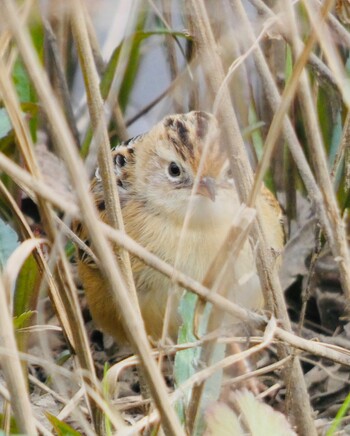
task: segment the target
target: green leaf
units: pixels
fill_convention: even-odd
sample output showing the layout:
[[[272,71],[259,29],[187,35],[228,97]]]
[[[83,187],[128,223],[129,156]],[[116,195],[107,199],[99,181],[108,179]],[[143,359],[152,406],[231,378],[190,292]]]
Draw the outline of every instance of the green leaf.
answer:
[[[31,319],[36,312],[37,311],[27,311],[18,316],[16,316],[13,318],[13,322],[15,330],[18,330],[22,328],[27,327],[30,323]]]
[[[38,265],[32,253],[25,261],[17,278],[15,291],[14,296],[14,303],[13,316],[20,316],[26,312],[35,308],[36,308],[36,304],[39,290],[40,282],[40,277]]]
[[[13,82],[14,82],[18,97],[21,103],[22,104],[27,103],[25,104],[36,103],[37,101],[36,94],[31,82],[30,78],[26,70],[21,61],[18,58],[13,69]],[[37,125],[37,117],[33,110],[28,112],[32,115],[30,119],[29,124],[30,129],[33,140],[36,141]]]
[[[21,102],[27,102],[32,101],[33,90],[31,85],[29,76],[22,63],[20,60],[17,60],[14,66],[13,71],[13,82],[14,82],[18,97]]]
[[[259,131],[260,128],[265,126],[265,122],[261,121],[257,121],[253,123],[248,125],[247,127],[243,129],[242,134],[242,135],[245,140],[248,136],[252,135],[252,136]],[[259,133],[258,133],[260,137],[259,140],[261,139],[262,140],[261,134]]]
[[[37,263],[33,254],[31,254],[25,261],[19,273],[16,281],[16,285],[13,298],[13,312],[15,323],[24,323],[19,327],[26,327],[30,325],[37,305],[41,280],[40,272]],[[28,342],[30,335],[24,334],[17,328],[16,335],[18,349],[23,352],[27,352]]]
[[[317,109],[319,118],[319,122],[322,135],[325,146],[325,153],[329,155],[331,160],[334,155],[334,151],[331,150],[331,145],[337,146],[337,134],[339,137],[339,131],[334,131],[335,126],[339,123],[340,119],[338,118],[339,114],[334,115],[334,108],[330,103],[330,97],[324,88],[320,88],[318,94]]]
[[[19,245],[18,236],[16,232],[11,228],[9,224],[5,223],[0,217],[0,270],[3,269],[8,259],[13,252]]]
[[[74,429],[66,423],[60,420],[56,417],[48,412],[45,413],[45,414],[47,418],[50,422],[58,436],[82,436],[82,434]]]
[[[350,407],[350,394],[348,394],[348,395],[344,401],[344,402],[338,411],[335,418],[332,423],[331,427],[327,431],[326,436],[332,436],[336,434],[337,430],[340,425],[342,420],[346,414]]]
[[[7,112],[6,109],[2,108],[0,110],[0,139],[2,139],[8,136],[8,135],[13,129],[12,125]]]
[[[339,150],[340,144],[341,144],[342,134],[342,118],[340,110],[336,115],[335,117],[335,121],[332,127],[333,127],[330,146],[329,155],[328,162],[329,160],[329,169],[333,166],[335,158]]]
[[[20,433],[15,420],[13,416],[11,416],[10,419],[10,426],[9,431],[10,435],[22,436]],[[0,428],[4,428],[5,419],[5,415],[2,413],[0,413]],[[0,430],[0,436],[6,436],[9,435],[1,430]]]
[[[258,119],[257,115],[256,110],[253,103],[251,103],[249,109],[248,116],[249,126],[243,131],[243,135],[251,135],[252,143],[259,163],[263,155],[264,149],[264,140],[261,131],[261,127],[263,127],[265,123]],[[264,180],[267,187],[273,191],[273,180],[270,168],[266,173]]]
[[[260,129],[264,124],[264,123],[258,120],[256,112],[254,106],[251,104],[249,108],[248,116],[249,126],[244,130],[243,135],[246,136],[251,135],[252,142],[257,156],[259,162],[261,159],[263,154],[264,142]]]
[[[285,71],[286,85],[290,79],[292,75],[293,69],[293,57],[291,48],[289,44],[287,44],[286,49],[286,56],[285,67]]]
[[[23,112],[27,115],[28,114],[30,118],[37,117],[37,114],[38,116],[40,110],[40,106],[38,103],[34,102],[22,102],[21,104],[21,108]]]
[[[180,344],[197,340],[196,339],[193,333],[194,317],[194,313],[196,305],[197,296],[189,292],[185,292],[180,302],[179,308],[179,312],[182,318],[183,323],[179,329],[178,342]],[[196,372],[197,365],[200,354],[200,350],[197,348],[191,348],[193,349],[183,350],[176,353],[174,368],[174,374],[176,385],[179,386],[183,383]],[[178,402],[176,406],[180,419],[184,420],[184,412],[183,407],[188,405],[191,392],[188,390],[183,402]]]
[[[68,241],[65,247],[65,252],[68,259],[73,258],[76,252],[76,248],[75,244],[71,241]]]
[[[179,311],[183,321],[183,323],[179,330],[178,343],[185,343],[193,341],[197,341],[193,333],[194,311],[196,306],[197,296],[190,292],[186,292],[180,302]],[[199,350],[195,348],[183,350],[176,354],[175,363],[175,378],[178,385],[186,381],[189,377],[195,373],[197,361],[199,357]]]
[[[176,385],[179,386],[187,380],[199,370],[199,361],[202,348],[198,347],[177,352],[174,365],[174,374]],[[180,302],[179,310],[183,323],[179,330],[178,340],[178,344],[192,342],[197,340],[193,333],[194,329],[194,316],[197,300],[197,296],[190,292],[185,292]],[[219,395],[222,378],[222,371],[218,371],[206,380],[200,407],[200,414],[194,425],[193,435],[198,435],[203,434],[204,426],[203,412],[209,404],[217,400]],[[184,400],[176,404],[179,417],[184,421],[184,408],[188,408],[191,397],[191,390],[188,390],[185,394]],[[211,361],[216,362],[222,359],[225,353],[225,344],[216,344]],[[201,335],[205,333],[209,315],[210,313],[211,305],[207,305],[203,313],[201,325],[199,327],[199,331]]]

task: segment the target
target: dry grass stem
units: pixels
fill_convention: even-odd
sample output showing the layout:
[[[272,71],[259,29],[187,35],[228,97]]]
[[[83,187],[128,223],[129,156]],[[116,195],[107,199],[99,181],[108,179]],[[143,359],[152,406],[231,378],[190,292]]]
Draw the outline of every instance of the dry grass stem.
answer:
[[[344,122],[344,126],[341,140],[339,148],[334,160],[333,166],[330,175],[332,182],[334,183],[336,175],[340,165],[343,158],[346,157],[345,164],[345,188],[347,191],[350,187],[350,170],[347,159],[347,152],[349,147],[350,141],[350,111],[348,111]]]
[[[11,291],[14,287],[19,273],[25,261],[32,251],[42,244],[47,244],[48,241],[46,239],[34,238],[32,239],[28,239],[20,244],[19,247],[16,248],[8,259],[5,267],[2,271],[2,278],[5,289],[7,293],[6,297],[11,306],[8,307],[12,308],[11,297]]]
[[[77,388],[80,388],[82,379],[88,379],[92,375],[85,370],[78,369],[74,372],[59,365],[52,363],[51,359],[47,360],[27,353],[19,352],[15,352],[8,348],[0,345],[0,356],[4,356],[8,359],[13,359],[17,355],[22,361],[41,366],[54,376],[61,376],[64,381],[71,383],[69,384],[75,383]],[[112,411],[104,399],[101,395],[101,390],[99,385],[93,386],[90,378],[90,382],[85,385],[87,394],[89,395],[98,406],[102,412],[104,412],[113,425],[118,429],[124,428],[125,424],[123,420],[116,411]],[[91,424],[83,416],[80,411],[76,410],[80,423],[86,425],[86,428],[90,429],[88,432],[92,431],[91,428]]]
[[[223,382],[223,386],[229,386],[237,384],[249,379],[255,377],[269,373],[279,369],[282,367],[286,366],[286,364],[294,357],[290,356],[285,357],[285,358],[274,363],[258,369],[250,371],[249,373],[234,377],[233,379],[227,380]],[[258,396],[261,397],[267,391],[265,391]]]
[[[233,261],[238,257],[239,253],[247,239],[251,226],[255,217],[255,210],[241,207],[237,213],[237,217],[232,224],[228,234],[216,257],[211,264],[203,281],[203,285],[222,296],[227,297],[223,292],[228,288],[224,283],[229,279]],[[205,387],[204,382],[195,385],[191,393],[191,398],[187,420],[191,431],[195,422],[200,406],[201,399]],[[201,349],[200,359],[201,365],[210,366],[217,341],[215,338],[210,341],[206,341]],[[222,313],[214,308],[210,312],[206,331],[211,332],[219,328],[223,321]],[[201,320],[196,320],[196,316],[203,313],[204,307],[203,300],[199,300],[196,310],[195,317],[195,321],[198,325]],[[195,326],[195,330],[198,330],[199,326]]]
[[[326,160],[322,138],[313,102],[309,83],[305,71],[300,68],[299,96],[304,117],[309,127],[307,133],[312,153],[316,175],[323,197],[324,205],[331,227],[333,235],[329,240],[334,256],[338,262],[343,290],[346,297],[350,303],[350,258],[344,225],[341,219],[333,187]],[[305,60],[301,63],[305,64],[308,54],[305,50],[307,46],[311,49],[317,35],[316,31],[310,38],[304,49],[300,45],[298,36],[298,31],[292,6],[288,3],[288,11],[291,18],[290,22],[292,27],[293,43],[293,49],[295,56]],[[327,1],[324,6],[323,15],[326,15],[334,1]],[[319,28],[316,24],[315,29]]]
[[[186,395],[186,391],[198,383],[202,383],[217,371],[227,367],[248,357],[262,349],[266,348],[270,344],[273,339],[274,334],[276,330],[276,320],[271,319],[265,330],[263,341],[258,345],[253,346],[253,347],[238,354],[229,356],[205,369],[196,373],[190,377],[177,389],[171,394],[171,401],[176,402],[184,396]],[[122,436],[133,435],[140,431],[151,423],[157,422],[159,419],[159,415],[156,410],[148,416],[142,419],[136,424],[126,431]]]
[[[65,161],[74,187],[78,195],[78,200],[82,213],[83,221],[90,235],[92,242],[101,261],[102,269],[121,313],[123,322],[133,345],[140,355],[153,397],[161,413],[164,426],[170,434],[184,434],[176,415],[168,400],[165,384],[155,363],[151,357],[150,348],[141,317],[130,300],[126,286],[106,238],[101,236],[97,226],[98,219],[97,212],[87,191],[88,181],[81,161],[75,148],[73,138],[61,113],[58,109],[46,76],[41,68],[27,30],[23,27],[18,26],[15,7],[10,0],[3,0],[4,19],[8,24],[14,36],[20,52],[30,74],[39,96],[45,107],[46,113],[54,134],[56,145]]]
[[[66,334],[70,342],[78,351],[79,363],[92,374],[92,378],[96,378],[87,339],[83,325],[81,314],[72,282],[70,277],[70,273],[62,246],[60,246],[58,268],[60,272],[57,285],[46,263],[41,251],[36,254],[37,260],[42,269],[46,273],[44,277],[49,285],[50,293],[53,303]],[[10,117],[17,135],[18,143],[24,157],[27,166],[31,173],[40,180],[42,180],[33,150],[33,146],[29,130],[23,119],[18,99],[12,82],[10,79],[2,60],[0,60],[0,72],[2,72],[0,79],[0,91],[5,100]],[[43,215],[43,221],[48,236],[51,241],[58,241],[58,236],[54,219],[55,215],[52,210],[50,205],[46,204],[43,199],[39,196],[38,204]],[[66,289],[68,289],[69,294],[66,294]]]
[[[233,173],[238,183],[237,187],[242,201],[248,200],[253,183],[252,171],[247,157],[235,114],[231,104],[229,93],[225,91],[219,113],[219,118],[223,123],[228,146],[228,155]],[[260,280],[262,284],[267,307],[274,311],[277,317],[282,320],[284,326],[287,330],[291,328],[282,291],[276,270],[273,266],[274,261],[267,246],[264,225],[257,207],[258,222],[253,231],[254,240],[258,242],[257,266]],[[197,21],[198,29],[196,36],[199,47],[199,53],[202,57],[202,63],[206,66],[208,80],[214,93],[218,92],[224,79],[224,74],[221,64],[221,60],[217,53],[217,48],[205,7],[204,2],[190,1]],[[289,375],[285,373],[286,380],[292,379],[294,407],[292,414],[301,434],[316,435],[316,431],[312,418],[311,409],[300,365],[297,358]],[[240,10],[242,6],[240,1],[236,0],[232,2],[235,11]],[[283,348],[281,358],[287,357],[288,351]]]
[[[244,322],[251,323],[256,326],[262,326],[266,324],[266,318],[256,313],[250,311],[239,306],[219,295],[213,294],[211,290],[206,288],[202,285],[179,271],[174,271],[174,268],[151,253],[126,235],[114,229],[103,223],[100,223],[102,233],[106,234],[110,238],[136,256],[143,260],[146,264],[155,268],[178,283],[182,287],[192,291],[214,305],[221,310]],[[350,359],[344,355],[344,350],[340,353],[326,348],[318,343],[300,338],[278,327],[276,331],[276,336],[290,345],[297,348],[342,364],[348,366],[350,365]],[[32,177],[13,163],[0,153],[0,168],[10,174],[16,179],[21,181],[26,180],[31,188],[38,188],[38,192],[44,193],[46,199],[54,202],[64,210],[65,200],[45,185],[44,186],[38,181],[33,181]],[[71,204],[67,204],[67,213],[75,212],[78,220],[80,216],[76,208],[73,208]]]
[[[215,305],[220,309],[230,313],[236,318],[254,323],[260,325],[265,322],[265,317],[249,311],[231,302],[224,298],[214,294],[208,289],[194,280],[179,271],[174,270],[172,266],[163,261],[155,255],[151,253],[124,233],[112,228],[101,221],[97,227],[99,232],[105,234],[106,236],[138,257],[148,265],[158,270],[175,281],[183,287],[193,291]],[[29,189],[34,191],[63,211],[76,219],[81,219],[81,216],[76,206],[68,202],[61,196],[46,185],[38,180],[34,179],[31,175],[19,167],[4,155],[0,152],[0,168],[13,177],[26,192]]]
[[[341,43],[342,44],[347,47],[350,48],[350,37],[349,33],[340,22],[336,19],[332,13],[329,13],[328,17],[327,18],[330,26],[337,37],[337,38]],[[323,4],[320,0],[311,0],[311,2],[310,2],[315,9],[320,13],[322,8]]]
[[[328,237],[332,238],[332,231],[330,223],[323,204],[321,192],[317,184],[306,159],[301,145],[290,120],[287,116],[282,125],[283,129],[282,133],[297,166],[300,174],[319,216],[321,222]],[[264,85],[267,98],[273,112],[276,113],[279,109],[281,105],[281,97],[263,54],[259,46],[253,54],[256,67]],[[255,37],[251,26],[243,10],[239,8],[237,10],[241,20],[243,20],[247,34],[248,40],[253,42]]]
[[[53,66],[55,73],[55,78],[58,82],[59,96],[62,100],[65,111],[68,124],[78,148],[80,145],[79,133],[75,121],[74,113],[69,93],[69,90],[63,67],[61,60],[56,38],[52,28],[49,22],[45,21],[44,23],[46,35],[47,44],[49,45],[50,54],[53,62]]]
[[[30,402],[26,383],[17,349],[13,328],[11,316],[9,312],[7,293],[2,277],[0,277],[0,346],[12,352],[11,356],[0,353],[0,361],[1,365],[12,401],[11,403],[20,431],[31,435],[38,435]]]
[[[68,404],[68,400],[64,397],[39,380],[35,377],[29,373],[28,378],[30,382],[37,386],[45,392],[46,392],[53,396],[56,400],[64,405]]]
[[[113,228],[117,228],[124,232],[124,226],[118,191],[115,182],[115,176],[111,156],[111,147],[106,123],[104,118],[103,101],[100,93],[99,80],[91,48],[89,41],[85,18],[83,12],[84,8],[82,2],[76,2],[72,10],[72,21],[73,31],[77,44],[79,56],[86,87],[88,103],[93,129],[95,133],[95,140],[98,145],[98,162],[104,190],[105,194],[105,203],[109,223]],[[120,251],[121,269],[125,274],[125,278],[129,292],[133,299],[135,307],[139,309],[135,286],[132,273],[129,255],[127,251],[123,249]]]
[[[0,0],[2,33],[0,35],[0,238],[5,233],[4,250],[0,247],[0,431],[11,434],[14,418],[20,433],[52,435],[58,430],[48,417],[77,428],[79,434],[138,434],[147,431],[179,436],[188,433],[204,434],[211,428],[211,402],[226,401],[234,405],[233,391],[246,382],[258,398],[272,396],[273,407],[281,409],[301,436],[317,436],[320,426],[311,407],[333,421],[337,407],[343,403],[348,382],[341,377],[350,370],[349,320],[341,318],[350,303],[350,254],[348,248],[350,189],[350,81],[349,78],[350,20],[349,0],[301,0],[267,2],[262,0],[75,2],[43,6],[29,0],[20,5],[11,0]],[[121,316],[110,323],[117,335],[121,327],[127,343],[112,343],[99,329],[109,317],[108,306],[100,323],[88,291],[94,277],[100,278],[102,306],[111,302],[111,316]],[[207,141],[201,131],[205,113],[177,116],[145,134],[165,114],[210,111],[217,119],[220,135],[215,132]],[[215,165],[209,160],[213,136],[226,155],[217,158],[225,162],[218,179],[211,180]],[[221,215],[232,205],[226,204],[223,191],[234,185],[236,206],[231,222]],[[170,283],[166,294],[143,294],[143,282]],[[202,215],[198,196],[208,184],[208,195],[214,202],[213,217],[204,209]],[[151,336],[159,310],[164,310],[161,339]],[[124,147],[113,163],[111,148],[133,135],[123,156]],[[155,132],[154,155],[138,153]],[[177,155],[158,153],[158,148],[173,143]],[[281,218],[283,216],[289,239],[283,250]],[[159,234],[148,228],[148,219],[156,215]],[[88,284],[81,269],[85,260],[92,272]],[[340,386],[331,405],[328,395],[332,386]],[[172,163],[179,167],[179,176],[172,177]],[[192,141],[192,127],[203,142]],[[189,131],[184,120],[197,118]],[[159,208],[172,202],[171,214]],[[102,184],[97,176],[90,185],[97,164]],[[215,255],[211,252],[211,238],[217,242]],[[175,339],[178,317],[184,320]],[[265,302],[264,310],[248,310]],[[182,194],[188,203],[174,203]],[[133,216],[143,210],[142,223]],[[267,384],[259,396],[256,385]],[[185,192],[179,178],[188,179]],[[183,144],[192,157],[180,151]],[[135,173],[127,173],[135,161]]]

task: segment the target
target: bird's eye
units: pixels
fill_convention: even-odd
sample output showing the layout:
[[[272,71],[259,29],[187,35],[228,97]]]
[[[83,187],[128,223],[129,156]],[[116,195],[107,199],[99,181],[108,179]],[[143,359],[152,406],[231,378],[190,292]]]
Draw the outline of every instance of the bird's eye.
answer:
[[[233,179],[233,174],[231,168],[228,168],[226,172],[226,178],[229,179]]]
[[[181,169],[180,168],[175,162],[171,162],[168,167],[168,172],[171,177],[179,177],[181,173]]]
[[[125,157],[121,154],[116,154],[115,159],[115,163],[118,167],[122,167],[125,166],[126,162],[126,161]]]

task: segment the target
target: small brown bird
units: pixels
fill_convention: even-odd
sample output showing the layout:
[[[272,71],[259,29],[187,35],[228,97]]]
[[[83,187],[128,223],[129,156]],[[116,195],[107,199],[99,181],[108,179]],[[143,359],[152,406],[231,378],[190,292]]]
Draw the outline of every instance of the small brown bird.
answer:
[[[338,17],[343,24],[348,25],[350,24],[350,0],[337,0],[335,4],[335,10]]]
[[[117,183],[119,191],[126,233],[154,254],[198,281],[202,281],[226,237],[235,213],[240,203],[226,156],[226,151],[220,139],[220,132],[215,117],[205,112],[194,111],[186,114],[168,116],[148,132],[123,143],[113,150],[113,159]],[[156,340],[161,337],[165,310],[171,284],[170,279],[141,262],[138,258],[131,256],[132,269],[142,314],[148,334]],[[93,318],[99,327],[123,344],[126,340],[119,314],[101,273],[91,257],[83,254],[78,261],[78,268]],[[263,307],[263,299],[255,267],[254,254],[247,240],[236,260],[229,285],[228,295],[234,301],[248,308],[257,309]],[[262,193],[262,209],[270,225],[269,242],[276,251],[281,250],[283,243],[282,228],[279,219],[280,211],[277,201],[265,187]],[[97,169],[91,188],[102,219],[105,220],[104,199],[101,180]],[[169,335],[176,340],[180,320],[176,309],[170,317]],[[186,215],[188,219],[184,235],[184,243],[179,245]],[[179,291],[177,300],[182,296]]]

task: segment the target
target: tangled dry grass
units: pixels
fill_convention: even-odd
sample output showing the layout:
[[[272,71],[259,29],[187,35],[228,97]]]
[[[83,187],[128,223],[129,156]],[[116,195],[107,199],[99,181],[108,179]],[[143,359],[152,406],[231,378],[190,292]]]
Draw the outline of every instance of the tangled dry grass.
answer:
[[[156,432],[161,426],[167,434],[292,434],[348,434],[349,334],[350,260],[348,248],[349,170],[349,1],[235,0],[102,1],[46,2],[1,0],[0,69],[0,210],[1,214],[0,237],[0,429],[6,434],[135,434],[150,426]],[[150,127],[167,113],[186,112],[192,109],[204,109],[217,115],[225,137],[231,168],[242,202],[249,207],[242,210],[236,226],[250,237],[256,250],[256,264],[266,301],[265,313],[254,313],[244,309],[184,275],[150,253],[116,228],[101,224],[88,191],[88,181],[96,161],[108,163],[110,146]],[[191,331],[193,310],[184,315],[187,334],[176,345],[158,348],[142,340],[146,333],[115,260],[109,241],[117,244],[170,277],[188,291],[186,307],[194,307],[193,294],[202,297],[216,309],[240,318],[243,328],[240,337],[218,329],[196,338]],[[103,271],[123,309],[123,322],[132,337],[135,355],[128,358],[93,326],[73,265],[75,235],[69,230],[72,218],[84,221]],[[276,195],[284,209],[286,240],[281,269],[279,277],[271,267],[272,255],[265,241],[263,216],[251,214],[263,181]],[[135,367],[140,367],[152,398],[141,398]],[[214,362],[204,361],[199,350],[218,344]],[[106,174],[111,189],[104,194],[111,196],[114,180]],[[242,387],[255,393],[242,393]]]

